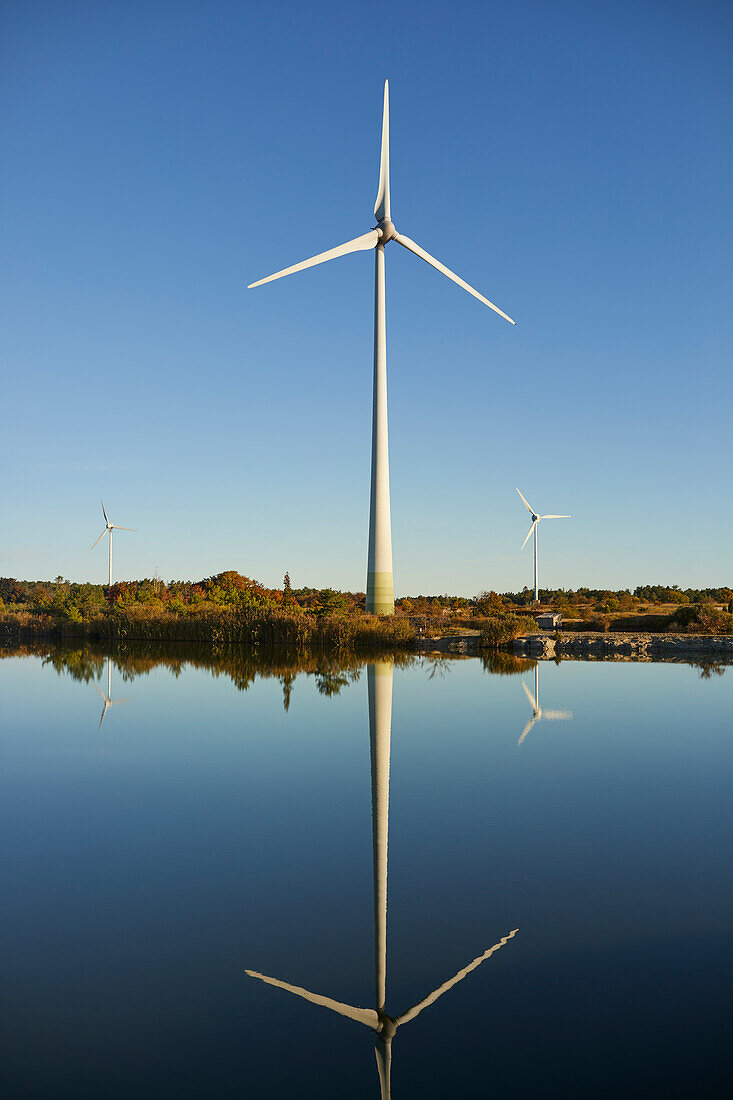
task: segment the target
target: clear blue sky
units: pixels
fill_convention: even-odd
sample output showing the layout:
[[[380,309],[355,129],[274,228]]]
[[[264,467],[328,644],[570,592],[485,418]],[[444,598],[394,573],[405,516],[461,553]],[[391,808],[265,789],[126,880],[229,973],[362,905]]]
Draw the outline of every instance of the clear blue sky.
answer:
[[[370,229],[376,191],[383,79],[391,83],[392,209],[396,224],[519,321],[515,329],[401,248],[387,250],[391,480],[396,591],[402,593],[517,589],[531,582],[531,547],[518,551],[529,522],[515,486],[542,512],[570,512],[574,518],[541,528],[541,582],[552,587],[731,584],[732,509],[731,57],[733,8],[726,2],[610,2],[420,3],[16,2],[3,5],[1,40],[3,209],[0,575],[105,580],[105,548],[88,549],[102,529],[100,494],[113,521],[140,531],[116,536],[116,577],[199,578],[231,567],[275,586],[288,568],[294,584],[364,589],[370,466],[373,259],[363,252],[251,292],[245,284]]]

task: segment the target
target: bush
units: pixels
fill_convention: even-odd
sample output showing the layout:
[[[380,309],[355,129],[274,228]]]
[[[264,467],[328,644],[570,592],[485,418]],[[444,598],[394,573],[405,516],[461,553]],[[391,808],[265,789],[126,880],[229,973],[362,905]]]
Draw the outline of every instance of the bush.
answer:
[[[706,603],[680,606],[670,620],[670,629],[690,633],[713,634],[733,634],[733,614]]]
[[[512,613],[506,613],[487,620],[483,626],[481,640],[484,647],[496,646],[511,641],[520,636],[531,633],[538,633],[537,623],[534,619],[527,616],[519,616]]]

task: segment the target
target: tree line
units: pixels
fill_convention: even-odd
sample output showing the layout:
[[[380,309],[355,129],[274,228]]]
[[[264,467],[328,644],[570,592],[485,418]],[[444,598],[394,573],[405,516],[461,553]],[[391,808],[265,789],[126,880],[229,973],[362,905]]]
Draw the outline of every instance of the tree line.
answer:
[[[178,617],[215,611],[221,608],[302,611],[318,616],[351,615],[365,611],[365,593],[313,587],[293,588],[286,572],[282,588],[270,588],[232,569],[200,580],[164,582],[158,578],[119,582],[111,586],[71,582],[59,576],[52,581],[31,581],[0,577],[0,609],[48,614],[73,622],[84,622],[98,616],[134,610],[141,614],[163,613]],[[699,589],[662,585],[641,585],[633,589],[539,589],[539,601],[541,608],[557,611],[570,620],[589,614],[639,613],[665,607],[682,607],[686,605],[715,605],[733,613],[733,589],[727,586]],[[445,594],[408,596],[396,600],[396,612],[409,616],[442,617],[487,617],[532,609],[534,593],[527,587],[518,592],[483,591],[472,598]]]

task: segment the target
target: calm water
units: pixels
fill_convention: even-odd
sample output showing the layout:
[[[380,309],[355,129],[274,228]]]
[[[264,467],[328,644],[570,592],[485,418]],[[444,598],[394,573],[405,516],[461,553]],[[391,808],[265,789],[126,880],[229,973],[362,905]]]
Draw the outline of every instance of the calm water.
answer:
[[[214,668],[173,658],[160,664],[154,650],[114,656],[48,649],[46,657],[0,650],[2,1054],[2,1097],[260,1097],[379,1098],[390,1087],[394,1097],[721,1097],[729,1095],[731,1069],[733,668],[720,675],[677,664],[527,663],[494,675],[477,660],[278,670],[230,658]],[[498,943],[497,949],[462,977],[462,970]]]

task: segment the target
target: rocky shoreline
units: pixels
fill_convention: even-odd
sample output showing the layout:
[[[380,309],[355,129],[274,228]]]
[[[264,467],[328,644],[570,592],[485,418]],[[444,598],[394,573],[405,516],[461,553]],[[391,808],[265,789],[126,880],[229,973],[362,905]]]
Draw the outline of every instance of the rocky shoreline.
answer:
[[[550,659],[558,657],[575,659],[612,660],[669,660],[704,659],[716,661],[733,661],[733,636],[717,636],[681,634],[617,633],[590,632],[581,634],[529,635],[515,639],[513,643],[513,652],[519,656]]]
[[[557,634],[530,634],[516,638],[510,646],[516,656],[538,659],[615,660],[647,661],[674,660],[697,660],[733,663],[733,636],[604,632]],[[418,638],[416,649],[419,654],[439,653],[449,655],[477,656],[486,650],[480,631],[467,631],[460,634]]]

